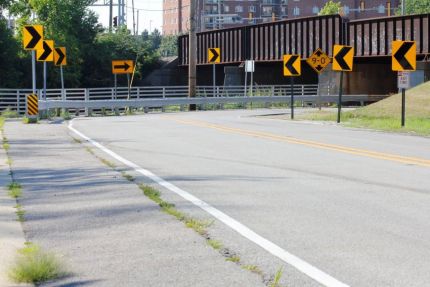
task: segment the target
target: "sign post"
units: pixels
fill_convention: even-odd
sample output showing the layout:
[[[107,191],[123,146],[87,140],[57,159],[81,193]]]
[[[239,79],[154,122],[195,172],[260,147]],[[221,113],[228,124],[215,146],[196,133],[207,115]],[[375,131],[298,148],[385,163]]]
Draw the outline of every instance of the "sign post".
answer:
[[[245,63],[245,96],[247,96],[247,74],[250,73],[254,73],[255,69],[255,61],[253,60],[246,60]],[[252,80],[252,76],[251,78],[251,92],[253,88]]]
[[[306,60],[313,70],[318,74],[318,106],[320,111],[321,109],[321,102],[320,83],[320,78],[319,76],[322,71],[330,64],[330,57],[319,48]]]
[[[120,74],[125,74],[127,75],[128,89],[128,99],[130,95],[130,82],[129,75],[134,73],[135,68],[134,61],[132,60],[113,60],[112,63],[112,72],[114,75],[114,77],[115,99],[117,99],[117,75]]]
[[[351,46],[334,45],[333,54],[333,67],[332,67],[334,71],[340,71],[339,97],[338,100],[338,108],[337,123],[340,123],[341,119],[342,96],[343,90],[343,75],[345,71],[349,72],[353,70],[353,66],[354,48]]]
[[[410,87],[410,75],[408,71],[416,71],[416,41],[392,41],[392,70],[398,72],[398,87],[402,92],[402,105],[401,126],[404,127],[405,125],[406,103],[406,89]]]
[[[215,97],[216,93],[216,63],[220,63],[221,59],[221,55],[220,48],[209,48],[208,51],[208,62],[213,64],[213,97]]]
[[[291,97],[290,98],[291,118],[293,121],[294,117],[294,77],[302,75],[301,74],[301,59],[300,55],[284,55],[283,58],[283,68],[284,76],[289,76],[290,78]]]
[[[67,65],[66,47],[58,47],[54,49],[54,62],[55,66],[60,66],[61,89],[61,97],[63,101],[66,100],[65,90],[64,79],[63,66]],[[65,110],[66,109],[63,109],[63,113]]]
[[[36,77],[36,50],[41,49],[43,40],[43,25],[26,25],[23,29],[23,46],[25,50],[32,50],[32,93],[34,96],[37,92]],[[30,116],[27,112],[27,115],[32,123],[36,118],[35,116]]]

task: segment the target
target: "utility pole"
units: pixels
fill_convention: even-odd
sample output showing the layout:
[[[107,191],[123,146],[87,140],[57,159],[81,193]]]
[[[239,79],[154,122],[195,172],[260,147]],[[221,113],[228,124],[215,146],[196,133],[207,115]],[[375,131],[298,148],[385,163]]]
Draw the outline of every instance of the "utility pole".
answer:
[[[109,7],[109,32],[112,33],[113,29],[112,30],[113,26],[113,0],[110,0]]]
[[[218,0],[218,29],[221,29],[222,28],[221,19],[221,0]]]
[[[135,11],[134,0],[132,0],[132,5],[133,21],[133,35],[136,36],[136,28],[135,15]]]
[[[402,1],[401,10],[402,15],[405,15],[405,1],[407,0],[400,0]]]
[[[197,40],[196,29],[196,25],[197,21],[196,16],[196,0],[190,0],[190,21],[189,44],[189,92],[188,97],[192,98],[196,96],[196,67],[197,49],[196,44]],[[196,110],[196,105],[192,104],[189,108],[191,112]]]

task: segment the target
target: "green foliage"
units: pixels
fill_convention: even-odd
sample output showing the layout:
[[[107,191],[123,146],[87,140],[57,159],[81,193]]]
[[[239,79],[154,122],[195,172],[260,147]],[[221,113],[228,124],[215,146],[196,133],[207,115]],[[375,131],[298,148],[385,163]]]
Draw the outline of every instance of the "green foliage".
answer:
[[[22,27],[27,24],[37,23],[44,25],[44,37],[55,41],[56,46],[65,46],[67,50],[68,65],[64,67],[65,86],[70,88],[77,87],[90,87],[113,86],[113,80],[111,69],[111,61],[117,59],[128,59],[137,61],[134,85],[138,84],[140,80],[158,66],[159,50],[162,41],[162,37],[159,31],[155,29],[150,35],[147,31],[138,36],[134,36],[124,27],[118,28],[115,33],[107,33],[98,22],[97,15],[88,8],[96,1],[92,0],[0,0],[0,8],[4,5],[17,19],[17,27],[15,39],[12,32],[7,29],[5,21],[0,21],[0,83],[0,88],[27,88],[31,86],[31,60],[30,53],[22,49]],[[48,64],[48,83],[48,88],[58,88],[60,76],[58,67]],[[125,85],[127,81],[126,77],[119,77],[119,85]],[[31,20],[32,11],[37,15],[37,20]],[[38,83],[42,82],[42,73],[38,73]],[[37,69],[42,69],[39,62]]]
[[[409,15],[410,14],[423,14],[430,13],[430,0],[402,0],[405,1],[405,14]],[[396,15],[401,15],[401,4],[396,11]]]
[[[178,52],[177,51],[177,45],[178,37],[175,35],[168,35],[162,37],[160,46],[158,50],[158,53],[163,57],[177,56]]]
[[[339,14],[341,7],[341,2],[335,2],[331,0],[329,0],[321,10],[319,13],[319,15],[328,15]]]
[[[16,52],[20,50],[18,41],[15,39],[13,37],[12,31],[7,28],[6,20],[0,18],[0,84],[0,88],[11,88],[15,87],[19,85],[22,79],[21,78],[23,74],[22,64],[24,64],[20,62],[19,54]],[[25,58],[23,60],[25,63]]]
[[[32,244],[26,244],[28,245],[18,251],[18,257],[15,264],[10,270],[9,275],[12,280],[18,283],[30,283],[39,284],[65,275],[64,269],[58,258],[53,254],[42,251],[39,246]]]

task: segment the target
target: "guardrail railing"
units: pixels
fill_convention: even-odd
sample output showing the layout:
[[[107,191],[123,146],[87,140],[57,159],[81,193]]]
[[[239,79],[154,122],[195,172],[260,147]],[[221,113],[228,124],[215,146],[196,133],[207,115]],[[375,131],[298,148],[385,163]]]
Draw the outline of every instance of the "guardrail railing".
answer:
[[[172,105],[178,105],[197,104],[248,103],[252,102],[269,103],[289,102],[291,91],[290,85],[262,85],[251,88],[242,86],[197,86],[196,91],[196,98],[188,98],[188,86],[133,87],[129,91],[128,87],[109,88],[65,89],[48,89],[46,95],[46,102],[42,90],[37,90],[41,109],[54,108],[87,109],[137,107],[164,107]],[[330,87],[314,85],[294,85],[294,94],[297,101],[316,103],[331,103],[336,102],[336,95],[330,95]],[[31,89],[0,89],[0,111],[8,108],[21,114],[25,114],[25,101],[26,95],[31,93]],[[384,96],[351,95],[345,97],[345,101],[365,102],[381,100]]]

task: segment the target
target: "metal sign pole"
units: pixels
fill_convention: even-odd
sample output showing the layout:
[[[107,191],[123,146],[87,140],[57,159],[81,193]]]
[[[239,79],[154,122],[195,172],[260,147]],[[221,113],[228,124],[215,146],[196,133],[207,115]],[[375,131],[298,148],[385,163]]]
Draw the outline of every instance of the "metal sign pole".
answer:
[[[251,91],[251,95],[250,95],[252,98],[253,94],[253,78],[254,70],[252,70],[251,75],[251,81],[250,85]]]
[[[245,67],[245,76],[244,91],[244,95],[246,98],[247,94],[247,75],[248,73],[246,69],[246,65]]]
[[[34,50],[32,50],[32,86],[33,94],[36,94],[36,51]]]
[[[47,74],[47,64],[45,61],[43,64],[43,100],[46,101],[46,90]]]
[[[291,118],[293,121],[294,117],[294,77],[291,76],[290,79],[291,96],[290,98],[291,100],[290,104],[291,112]]]
[[[114,74],[114,81],[115,95],[115,101],[117,98],[117,76],[118,75]]]
[[[216,97],[216,71],[215,62],[213,65],[213,97]]]
[[[405,95],[406,89],[404,88],[402,88],[402,111],[401,126],[404,127],[405,125],[405,116],[406,104]]]
[[[341,71],[340,74],[340,80],[339,91],[338,106],[338,110],[337,123],[340,123],[341,119],[341,112],[342,102],[343,84],[343,71]]]
[[[64,86],[64,80],[63,69],[63,65],[61,65],[60,68],[61,84],[61,92],[62,100],[64,101],[66,100]]]

